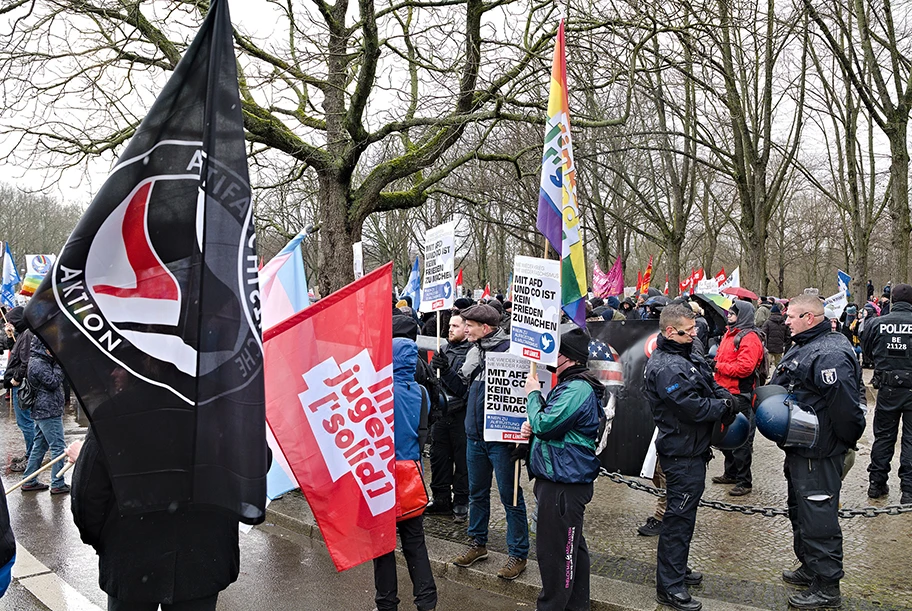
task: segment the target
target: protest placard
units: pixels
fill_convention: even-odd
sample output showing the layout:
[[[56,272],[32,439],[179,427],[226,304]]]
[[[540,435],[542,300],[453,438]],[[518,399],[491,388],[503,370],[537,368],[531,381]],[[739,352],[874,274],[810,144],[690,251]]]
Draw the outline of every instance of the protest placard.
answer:
[[[425,236],[424,259],[425,266],[424,277],[420,308],[421,312],[432,312],[452,308],[455,297],[455,222],[448,222],[428,230]]]
[[[485,383],[484,441],[527,443],[528,441],[520,438],[520,428],[526,420],[526,394],[524,388],[526,378],[530,368],[530,361],[507,353],[489,353],[486,357]],[[542,391],[545,396],[551,389],[552,373],[541,371],[538,377],[542,384]]]
[[[546,365],[556,365],[559,345],[559,326],[561,315],[560,261],[535,258],[519,255],[514,259],[514,273],[512,290],[513,302],[511,322],[511,340],[510,353],[527,358]]]

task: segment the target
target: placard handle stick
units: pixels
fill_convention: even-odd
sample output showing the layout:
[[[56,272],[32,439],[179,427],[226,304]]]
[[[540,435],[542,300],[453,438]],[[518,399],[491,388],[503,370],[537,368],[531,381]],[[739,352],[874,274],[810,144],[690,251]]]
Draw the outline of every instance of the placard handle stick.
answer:
[[[436,353],[440,354],[440,341],[441,325],[441,321],[440,310],[437,310],[436,315]],[[440,379],[440,370],[441,369],[437,368],[436,373],[438,380]]]

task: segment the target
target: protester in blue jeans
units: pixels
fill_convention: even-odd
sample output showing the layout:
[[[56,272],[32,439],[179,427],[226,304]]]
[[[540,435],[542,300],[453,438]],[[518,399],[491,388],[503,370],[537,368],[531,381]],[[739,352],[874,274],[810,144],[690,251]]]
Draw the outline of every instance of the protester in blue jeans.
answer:
[[[21,430],[25,444],[25,451],[24,455],[12,459],[9,468],[11,472],[21,472],[25,470],[34,438],[35,426],[29,409],[23,409],[19,397],[19,386],[27,374],[27,370],[31,346],[32,333],[27,327],[24,317],[24,311],[22,307],[14,307],[6,314],[7,322],[5,328],[10,355],[7,369],[4,374],[3,383],[4,388],[11,389],[11,398],[16,418],[17,425]]]
[[[505,352],[509,346],[509,337],[499,327],[501,316],[493,307],[483,304],[468,308],[461,313],[466,325],[466,339],[474,344],[467,354],[463,367],[458,373],[459,380],[468,390],[466,413],[467,461],[469,485],[469,521],[468,534],[473,540],[472,546],[453,561],[457,566],[467,567],[488,557],[486,546],[488,537],[492,476],[496,476],[500,499],[506,512],[508,561],[498,573],[499,578],[515,580],[526,568],[529,545],[529,536],[526,509],[521,487],[518,491],[517,504],[513,505],[513,478],[514,471],[513,444],[483,441],[485,381],[485,357],[488,352]]]
[[[39,337],[33,337],[28,368],[28,381],[35,393],[36,397],[32,412],[36,430],[35,437],[24,476],[27,477],[39,469],[49,448],[53,458],[63,454],[65,449],[62,417],[64,409],[63,371]],[[52,468],[51,494],[68,494],[70,490],[63,477],[58,474],[63,465],[57,463]],[[23,492],[47,490],[48,486],[35,479],[20,487]]]

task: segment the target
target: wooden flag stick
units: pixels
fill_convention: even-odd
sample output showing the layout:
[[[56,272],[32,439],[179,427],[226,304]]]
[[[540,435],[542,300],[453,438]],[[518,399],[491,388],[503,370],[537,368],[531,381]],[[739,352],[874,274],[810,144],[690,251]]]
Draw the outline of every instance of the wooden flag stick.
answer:
[[[22,485],[31,480],[43,472],[48,470],[55,464],[66,458],[66,453],[64,453],[55,458],[46,465],[37,470],[30,475],[24,478],[14,486],[6,490],[5,494],[8,495],[12,492],[21,487]]]

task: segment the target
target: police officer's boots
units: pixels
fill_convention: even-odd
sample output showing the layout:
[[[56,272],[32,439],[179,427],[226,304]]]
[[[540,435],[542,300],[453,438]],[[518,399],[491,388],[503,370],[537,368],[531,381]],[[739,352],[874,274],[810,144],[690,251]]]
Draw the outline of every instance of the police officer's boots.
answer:
[[[790,606],[800,609],[821,609],[838,608],[841,606],[841,599],[839,583],[823,583],[818,581],[807,590],[795,595],[790,596],[788,601]]]

